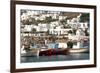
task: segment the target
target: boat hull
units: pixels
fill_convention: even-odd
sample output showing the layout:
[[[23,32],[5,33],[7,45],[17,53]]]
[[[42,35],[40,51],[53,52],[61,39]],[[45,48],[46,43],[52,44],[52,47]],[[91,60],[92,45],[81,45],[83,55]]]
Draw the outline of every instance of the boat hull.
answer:
[[[72,53],[85,53],[89,52],[89,50],[85,48],[81,49],[72,49],[66,48],[68,49],[40,49],[42,50],[39,49],[33,50],[29,52],[21,54],[21,56],[27,56],[25,57],[32,56],[45,56],[58,55],[66,55]]]
[[[40,51],[39,56],[44,56],[57,55],[65,55],[69,53],[68,50],[69,49],[51,49],[44,51]]]
[[[81,49],[71,49],[70,48],[69,53],[85,53],[89,52],[89,50],[85,48]]]

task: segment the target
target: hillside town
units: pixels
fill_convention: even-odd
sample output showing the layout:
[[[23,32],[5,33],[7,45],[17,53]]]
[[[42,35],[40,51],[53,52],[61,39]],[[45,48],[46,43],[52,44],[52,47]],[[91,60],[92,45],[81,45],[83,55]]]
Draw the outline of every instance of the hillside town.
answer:
[[[72,52],[77,52],[76,50],[79,49],[79,50],[82,49],[84,50],[85,47],[85,51],[87,49],[89,49],[89,32],[90,34],[89,27],[89,14],[87,13],[71,12],[52,11],[32,10],[21,10],[20,21],[21,21],[20,25],[21,23],[21,53],[23,54],[24,50],[23,52],[24,49],[26,53],[27,52],[31,50],[34,52],[36,52],[36,55],[39,55],[40,52],[42,51],[53,49],[53,50],[55,49],[77,49],[75,50],[76,51],[72,50]],[[37,53],[38,51],[38,54]]]

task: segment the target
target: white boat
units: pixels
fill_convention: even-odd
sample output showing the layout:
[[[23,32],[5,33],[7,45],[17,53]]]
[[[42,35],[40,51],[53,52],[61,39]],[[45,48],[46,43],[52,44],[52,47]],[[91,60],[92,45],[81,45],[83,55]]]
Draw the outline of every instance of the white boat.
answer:
[[[39,53],[43,51],[46,51],[49,50],[43,47],[41,49],[39,48],[32,48],[28,51],[26,52],[24,49],[24,45],[21,49],[21,56],[26,56],[24,57],[33,56],[39,56]]]
[[[71,49],[70,48],[69,53],[80,53],[89,52],[89,50],[85,48],[82,48],[78,49]]]

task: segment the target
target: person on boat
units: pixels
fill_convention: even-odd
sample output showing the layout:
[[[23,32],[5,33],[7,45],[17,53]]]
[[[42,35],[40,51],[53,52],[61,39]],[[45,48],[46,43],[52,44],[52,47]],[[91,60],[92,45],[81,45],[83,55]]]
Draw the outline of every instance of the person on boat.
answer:
[[[72,39],[69,39],[68,43],[67,41],[67,48],[73,48],[73,44]]]

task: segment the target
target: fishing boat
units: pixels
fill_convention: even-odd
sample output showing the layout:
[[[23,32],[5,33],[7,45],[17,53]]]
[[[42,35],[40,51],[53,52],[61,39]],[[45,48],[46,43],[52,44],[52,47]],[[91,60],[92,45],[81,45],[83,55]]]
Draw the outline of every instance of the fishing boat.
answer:
[[[45,56],[58,55],[66,55],[72,53],[85,53],[89,52],[89,50],[85,48],[77,49],[71,49],[68,48],[64,49],[34,49],[30,51],[25,53],[21,53],[21,56],[29,57],[30,56]]]
[[[39,56],[44,56],[57,55],[66,55],[70,52],[69,51],[68,49],[47,49],[49,50],[40,51]]]
[[[81,48],[79,49],[71,49],[70,48],[69,53],[85,53],[90,51],[86,48]]]
[[[71,53],[85,53],[85,52],[89,52],[89,49],[88,48],[79,48],[80,47],[80,43],[75,46],[74,44],[73,48],[69,48],[67,46],[65,46],[66,45],[61,43],[60,45],[55,47],[55,44],[54,43],[53,44],[49,44],[49,46],[43,46],[38,48],[32,48],[29,51],[26,51],[26,52],[21,52],[21,56],[51,56],[51,55],[66,55]],[[53,47],[51,48],[51,46]],[[23,51],[25,51],[24,49]],[[60,48],[57,48],[60,47]],[[50,47],[49,46],[50,46]]]
[[[39,54],[40,50],[38,49],[32,49],[28,51],[27,52],[23,50],[23,52],[21,52],[21,56],[25,57],[34,56],[39,56]]]
[[[40,51],[39,56],[44,56],[57,55],[66,55],[72,53],[85,53],[89,52],[89,50],[85,48],[77,49],[71,49],[67,48],[65,49],[50,49],[42,51]]]

